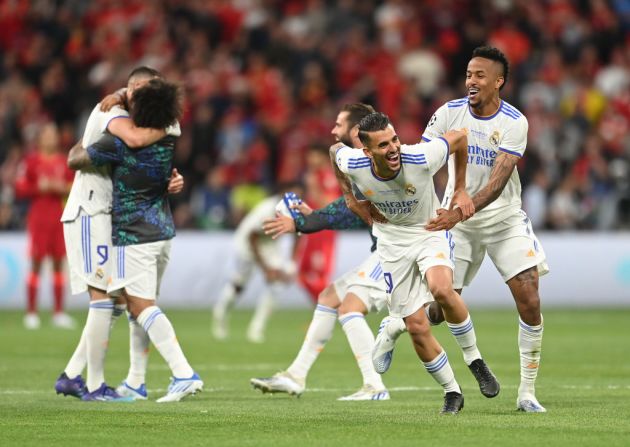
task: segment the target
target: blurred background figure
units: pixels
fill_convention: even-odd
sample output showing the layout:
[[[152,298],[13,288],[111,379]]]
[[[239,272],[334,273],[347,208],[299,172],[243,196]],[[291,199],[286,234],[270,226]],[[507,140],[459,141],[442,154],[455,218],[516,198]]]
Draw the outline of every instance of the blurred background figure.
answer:
[[[65,248],[62,225],[60,221],[63,208],[63,202],[69,193],[74,174],[66,166],[66,154],[60,152],[60,140],[57,126],[53,123],[46,123],[41,129],[38,136],[36,149],[24,158],[15,186],[16,196],[31,201],[27,217],[27,226],[31,267],[27,279],[27,303],[24,324],[27,329],[38,329],[40,325],[37,302],[42,264],[46,258],[50,258],[52,262],[54,302],[52,324],[58,328],[72,329],[75,324],[72,318],[64,312],[63,306],[65,278],[63,267],[66,252]]]
[[[258,291],[255,311],[247,331],[247,339],[253,343],[260,343],[264,342],[267,323],[272,312],[275,299],[281,292],[284,287],[294,279],[296,269],[292,256],[284,252],[279,241],[273,239],[265,234],[262,227],[264,221],[276,217],[276,207],[283,198],[284,192],[293,192],[300,196],[302,192],[296,185],[291,184],[280,187],[278,193],[266,198],[251,210],[236,229],[234,236],[234,248],[236,252],[236,268],[229,281],[224,287],[213,308],[213,324],[212,329],[214,337],[219,340],[227,339],[229,335],[228,318],[228,313],[242,293],[255,272],[259,270],[264,275],[265,289]]]
[[[334,270],[334,259],[336,247],[336,231],[325,230],[320,232],[304,235],[299,239],[296,254],[298,265],[298,281],[305,288],[313,302],[317,303],[318,296],[331,281],[331,275]],[[331,166],[327,148],[323,146],[315,146],[308,151],[304,178],[306,190],[305,202],[313,209],[320,209],[339,197],[341,191]]]

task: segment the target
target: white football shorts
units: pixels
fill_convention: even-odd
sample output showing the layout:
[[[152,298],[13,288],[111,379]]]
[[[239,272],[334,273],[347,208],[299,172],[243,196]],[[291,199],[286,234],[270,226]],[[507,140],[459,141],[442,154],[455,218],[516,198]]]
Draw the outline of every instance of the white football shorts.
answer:
[[[163,274],[168,263],[170,255],[171,240],[166,240],[134,245],[122,246],[117,246],[113,248],[111,281],[108,287],[108,293],[115,293],[125,288],[126,293],[134,297],[146,299],[157,299],[159,295],[159,290]]]
[[[388,301],[389,312],[391,316],[403,318],[413,314],[427,303],[434,300],[430,292],[426,278],[426,271],[435,266],[445,266],[453,270],[452,256],[453,252],[453,244],[450,232],[446,231],[430,232],[426,231],[412,241],[402,239],[399,244],[383,244],[380,239],[377,250],[381,262]]]
[[[383,279],[383,272],[378,255],[375,251],[361,264],[357,267],[349,271],[333,282],[337,295],[342,303],[347,293],[352,293],[358,297],[364,304],[369,312],[382,310],[387,303],[387,297],[385,283]]]
[[[534,233],[529,219],[524,211],[519,209],[500,221],[485,227],[479,225],[472,227],[465,222],[457,224],[451,231],[455,242],[455,265],[454,288],[459,289],[470,284],[477,273],[487,252],[492,261],[501,275],[504,281],[508,281],[519,273],[537,265],[539,275],[543,275],[549,272],[545,254],[543,248]]]
[[[72,294],[78,294],[86,291],[89,286],[106,292],[111,273],[112,260],[111,215],[102,213],[92,216],[88,215],[82,209],[75,220],[63,223],[64,237],[68,261],[71,290]]]

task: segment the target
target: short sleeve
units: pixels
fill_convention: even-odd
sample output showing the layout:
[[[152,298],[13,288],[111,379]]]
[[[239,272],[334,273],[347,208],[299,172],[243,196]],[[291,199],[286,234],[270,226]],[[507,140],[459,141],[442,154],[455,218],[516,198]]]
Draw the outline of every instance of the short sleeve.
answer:
[[[440,136],[428,142],[424,142],[413,145],[403,145],[401,151],[401,159],[403,164],[412,165],[425,166],[433,176],[447,161],[449,154],[449,143],[442,137]]]
[[[444,104],[433,114],[428,123],[423,133],[421,138],[423,142],[427,142],[432,140],[442,135],[448,131],[448,115],[447,117],[448,109],[447,104]]]
[[[370,159],[364,154],[363,150],[351,148],[346,146],[342,146],[337,150],[336,157],[336,163],[341,172],[345,174],[350,174],[353,169],[370,166]]]
[[[515,121],[514,125],[508,128],[505,133],[499,144],[499,151],[520,157],[523,156],[526,149],[527,142],[528,124],[527,120],[523,115],[517,120]]]
[[[119,139],[108,133],[105,133],[101,138],[87,148],[88,153],[92,163],[95,166],[101,166],[109,164],[118,164],[123,160],[124,144]]]
[[[102,134],[106,131],[108,125],[111,120],[118,117],[124,117],[128,118],[128,112],[122,108],[117,106],[112,107],[107,113],[100,110],[100,104],[99,102],[92,111],[87,121],[83,136],[82,143],[84,147],[89,146],[100,138]]]

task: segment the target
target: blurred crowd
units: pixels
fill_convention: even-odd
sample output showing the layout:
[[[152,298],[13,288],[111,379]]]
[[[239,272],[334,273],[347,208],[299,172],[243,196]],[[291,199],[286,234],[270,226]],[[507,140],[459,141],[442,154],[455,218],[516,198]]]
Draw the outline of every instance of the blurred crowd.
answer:
[[[256,202],[282,183],[302,179],[308,168],[308,152],[332,144],[331,130],[340,105],[361,100],[390,115],[403,142],[417,142],[433,111],[446,101],[464,96],[465,67],[475,46],[490,44],[504,50],[511,64],[511,76],[501,96],[524,112],[530,122],[527,153],[519,166],[525,208],[537,229],[630,229],[630,0],[484,0],[480,1],[446,0],[155,0],[0,0],[0,229],[23,229],[27,203],[15,198],[14,186],[21,159],[35,148],[39,131],[51,120],[60,128],[60,150],[67,151],[80,136],[90,111],[103,96],[125,86],[128,73],[136,66],[147,65],[160,70],[167,79],[180,83],[186,91],[186,107],[174,163],[186,180],[186,190],[172,201],[177,228],[232,228]]]

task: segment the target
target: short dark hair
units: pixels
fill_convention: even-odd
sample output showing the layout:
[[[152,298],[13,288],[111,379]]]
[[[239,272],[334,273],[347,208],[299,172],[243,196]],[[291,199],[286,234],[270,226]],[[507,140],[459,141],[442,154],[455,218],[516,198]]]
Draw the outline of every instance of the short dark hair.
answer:
[[[129,75],[128,80],[136,77],[149,78],[163,78],[159,71],[147,66],[140,66],[133,69]]]
[[[379,112],[375,112],[368,115],[361,119],[359,123],[359,131],[358,135],[360,140],[362,144],[367,145],[370,139],[369,132],[373,132],[383,130],[387,128],[391,123],[390,119],[386,114]]]
[[[138,127],[142,127],[162,129],[174,124],[176,120],[180,118],[182,113],[181,96],[181,92],[178,86],[161,79],[152,79],[140,88],[134,91],[133,99],[130,110],[130,116],[134,122]]]
[[[481,46],[474,49],[472,54],[472,58],[479,57],[491,60],[497,62],[501,64],[503,68],[503,73],[504,83],[501,85],[500,90],[505,86],[508,80],[509,70],[509,64],[507,59],[505,55],[497,48],[489,46]]]
[[[358,124],[364,117],[370,114],[375,112],[375,109],[370,105],[362,103],[354,103],[352,104],[346,104],[341,108],[340,112],[348,112],[348,117],[349,127],[351,128]]]

